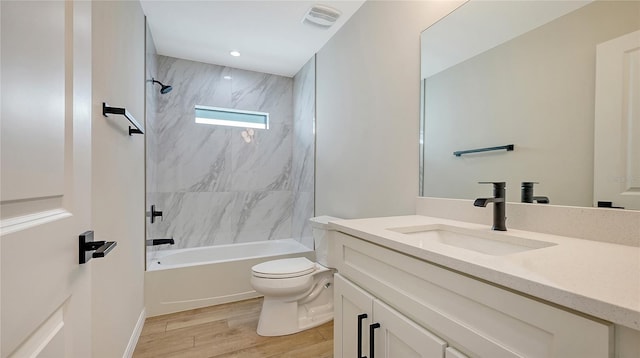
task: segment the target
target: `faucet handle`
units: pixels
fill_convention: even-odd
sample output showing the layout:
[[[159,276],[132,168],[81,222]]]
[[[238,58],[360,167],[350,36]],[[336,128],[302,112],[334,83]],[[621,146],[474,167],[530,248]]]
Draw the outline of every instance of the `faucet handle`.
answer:
[[[526,203],[530,203],[549,204],[550,202],[548,197],[542,196],[534,196],[534,185],[540,182],[521,182],[521,202]]]
[[[477,182],[480,184],[492,184],[494,187],[494,189],[504,189],[506,186],[506,182],[502,181],[503,182],[495,182],[487,181],[483,181],[481,182]]]
[[[152,224],[155,222],[155,218],[158,217],[160,217],[162,221],[163,219],[163,212],[161,211],[157,211],[154,204],[152,204],[151,207],[151,209],[149,213],[151,225]]]
[[[494,193],[494,197],[496,198],[500,198],[504,199],[506,195],[505,190],[506,186],[506,182],[502,181],[503,182],[477,182],[480,184],[491,184],[493,185]]]

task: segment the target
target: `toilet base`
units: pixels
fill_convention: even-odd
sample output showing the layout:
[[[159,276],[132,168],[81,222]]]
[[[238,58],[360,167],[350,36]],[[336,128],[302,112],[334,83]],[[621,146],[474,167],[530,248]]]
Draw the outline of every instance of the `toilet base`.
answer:
[[[317,281],[311,290],[296,297],[265,296],[257,329],[258,336],[277,336],[288,335],[318,326],[332,320],[334,311],[333,298],[333,271],[327,270],[316,276]]]
[[[329,301],[323,305],[315,305],[311,307],[304,304],[299,305],[297,302],[284,302],[278,299],[265,297],[262,308],[257,329],[258,336],[279,336],[292,334],[321,325],[333,319],[333,302]]]

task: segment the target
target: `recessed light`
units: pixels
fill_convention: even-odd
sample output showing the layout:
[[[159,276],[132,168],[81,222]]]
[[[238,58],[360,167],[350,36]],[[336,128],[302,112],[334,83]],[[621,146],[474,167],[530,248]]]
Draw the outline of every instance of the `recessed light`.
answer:
[[[240,56],[240,52],[236,50],[232,50],[231,52],[230,50],[230,55],[236,57]]]
[[[227,75],[222,77],[226,80],[230,80],[233,78],[231,76]]]

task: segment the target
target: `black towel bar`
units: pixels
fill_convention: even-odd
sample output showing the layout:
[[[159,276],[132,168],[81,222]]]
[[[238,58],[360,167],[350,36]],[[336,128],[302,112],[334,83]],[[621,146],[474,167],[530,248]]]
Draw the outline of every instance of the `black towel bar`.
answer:
[[[512,151],[514,150],[514,144],[508,144],[508,145],[492,147],[483,148],[468,150],[460,151],[456,151],[452,153],[456,156],[459,157],[464,154],[476,153],[480,152],[493,151],[501,150]]]
[[[144,134],[144,131],[142,127],[132,115],[124,108],[115,107],[111,107],[105,102],[103,102],[103,115],[108,118],[108,114],[112,114],[121,115],[128,119],[128,121],[136,128],[129,127],[129,135],[136,134]]]

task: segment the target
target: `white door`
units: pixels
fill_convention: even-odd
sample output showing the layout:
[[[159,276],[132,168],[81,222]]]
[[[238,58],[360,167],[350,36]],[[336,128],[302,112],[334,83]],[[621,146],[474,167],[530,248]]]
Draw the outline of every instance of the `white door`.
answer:
[[[334,358],[344,358],[369,356],[369,326],[372,322],[373,306],[373,297],[363,290],[342,277],[337,273],[334,278]]]
[[[640,30],[597,45],[595,120],[594,167],[594,206],[599,201],[612,202],[614,207],[623,207],[627,209],[640,210]]]
[[[91,337],[90,267],[78,263],[78,235],[90,229],[91,95],[91,3],[64,1],[1,1],[0,5],[1,19],[1,145],[0,236],[0,307],[1,321],[0,357],[90,357]]]
[[[402,357],[403,358],[441,358],[445,356],[446,342],[426,330],[392,308],[375,299],[373,308],[374,316],[374,321],[380,325],[374,331],[375,357],[390,358]]]

